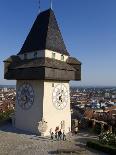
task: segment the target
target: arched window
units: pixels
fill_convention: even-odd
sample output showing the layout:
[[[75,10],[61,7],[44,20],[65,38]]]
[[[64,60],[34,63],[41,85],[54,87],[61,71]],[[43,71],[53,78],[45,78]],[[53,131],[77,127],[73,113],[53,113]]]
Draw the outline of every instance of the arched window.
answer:
[[[52,87],[54,87],[54,83],[52,83]]]

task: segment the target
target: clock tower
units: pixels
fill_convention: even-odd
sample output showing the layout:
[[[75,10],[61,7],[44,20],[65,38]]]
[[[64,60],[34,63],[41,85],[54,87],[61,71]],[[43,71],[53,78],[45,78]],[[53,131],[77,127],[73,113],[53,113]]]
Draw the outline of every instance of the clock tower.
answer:
[[[16,79],[17,83],[16,84],[16,94],[15,117],[15,127],[20,129],[34,133],[42,133],[46,136],[51,134],[49,133],[56,130],[64,130],[67,134],[71,128],[71,121],[70,100],[70,96],[69,81],[74,80],[78,81],[81,80],[81,64],[76,58],[70,57],[65,45],[57,22],[54,13],[52,9],[48,9],[48,10],[41,12],[37,17],[23,45],[19,53],[16,55],[11,56],[6,60],[4,62],[5,67],[4,74],[5,79],[12,80]]]

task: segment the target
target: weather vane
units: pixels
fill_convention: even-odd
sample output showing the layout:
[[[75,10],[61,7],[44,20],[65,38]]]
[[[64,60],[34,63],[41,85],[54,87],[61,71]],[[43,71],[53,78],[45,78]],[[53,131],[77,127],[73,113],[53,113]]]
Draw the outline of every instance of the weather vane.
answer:
[[[41,1],[39,0],[39,12],[41,12]]]

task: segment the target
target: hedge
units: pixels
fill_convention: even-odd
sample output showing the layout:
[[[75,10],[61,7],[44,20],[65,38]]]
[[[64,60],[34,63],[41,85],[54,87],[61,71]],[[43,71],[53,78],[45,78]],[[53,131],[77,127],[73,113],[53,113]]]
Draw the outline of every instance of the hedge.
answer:
[[[101,151],[107,153],[111,155],[116,155],[116,147],[107,145],[104,145],[100,143],[99,142],[94,140],[95,141],[88,141],[86,145],[88,147]]]
[[[96,134],[100,134],[101,132],[101,124],[97,122],[95,125],[94,130],[94,131]]]
[[[10,110],[3,113],[0,113],[0,126],[5,124],[7,122],[11,120],[11,114],[15,111],[12,110]]]

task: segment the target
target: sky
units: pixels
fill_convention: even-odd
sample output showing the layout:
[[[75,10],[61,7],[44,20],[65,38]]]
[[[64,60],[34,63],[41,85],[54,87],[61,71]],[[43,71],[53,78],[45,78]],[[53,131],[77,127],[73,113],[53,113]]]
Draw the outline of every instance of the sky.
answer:
[[[69,52],[71,56],[78,58],[82,63],[82,80],[79,82],[71,82],[71,85],[84,86],[116,86],[116,0],[53,0],[53,9],[60,27],[63,37],[64,41]],[[4,80],[4,70],[3,61],[10,56],[17,54],[20,50],[36,18],[39,12],[39,0],[11,0],[13,1],[5,0],[0,0],[0,84],[15,84],[15,81]],[[41,0],[41,11],[45,10],[50,8],[50,0]]]

